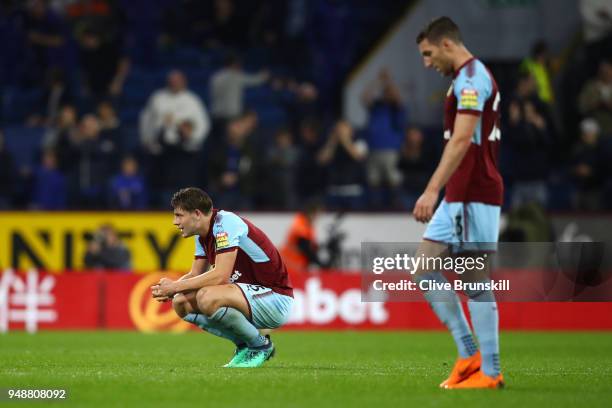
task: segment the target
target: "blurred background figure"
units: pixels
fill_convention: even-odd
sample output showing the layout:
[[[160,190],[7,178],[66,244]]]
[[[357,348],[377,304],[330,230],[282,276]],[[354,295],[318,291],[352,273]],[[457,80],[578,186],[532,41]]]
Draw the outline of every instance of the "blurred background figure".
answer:
[[[211,108],[214,126],[213,128],[216,135],[223,131],[228,120],[236,118],[243,114],[244,104],[244,92],[245,88],[261,85],[269,79],[269,75],[268,71],[261,71],[255,74],[249,74],[243,71],[242,67],[242,63],[238,56],[234,54],[228,54],[225,58],[224,66],[220,70],[213,74],[210,80]]]
[[[121,240],[117,232],[111,224],[104,224],[94,234],[89,241],[83,262],[86,269],[101,269],[113,271],[130,272],[131,268],[131,255],[129,250]]]
[[[380,72],[377,79],[367,86],[362,96],[362,102],[368,110],[369,117],[365,132],[368,146],[368,156],[366,165],[368,185],[372,208],[378,208],[396,201],[397,190],[401,182],[401,176],[398,170],[398,163],[401,143],[406,123],[405,111],[399,90],[388,71],[385,67]]]
[[[224,139],[213,146],[209,164],[209,183],[212,194],[216,197],[215,201],[219,208],[250,209],[253,205],[253,201],[257,193],[260,160],[261,156],[257,150],[255,136],[258,124],[258,117],[255,112],[251,111],[238,118],[231,120],[228,124]]]
[[[587,118],[581,122],[580,130],[581,130],[580,138],[572,152],[572,164],[571,173],[576,185],[576,193],[574,199],[574,208],[578,210],[600,210],[602,207],[602,191],[597,188],[602,182],[606,174],[602,171],[604,168],[604,154],[600,137],[600,128],[597,121],[591,118]]]
[[[265,178],[266,182],[264,187],[267,192],[263,195],[267,197],[266,206],[273,209],[280,210],[285,210],[295,208],[297,204],[297,198],[295,193],[296,171],[296,167],[299,153],[293,142],[293,137],[288,128],[281,128],[275,133],[273,145],[269,149],[266,155],[265,167]]]
[[[144,180],[142,176],[139,172],[139,166],[137,160],[132,156],[127,156],[122,159],[120,173],[115,175],[110,181],[109,196],[110,208],[114,209],[131,210],[142,210],[147,208],[148,203],[147,188]]]
[[[280,252],[288,269],[291,274],[299,274],[313,269],[323,269],[337,266],[338,259],[341,254],[341,243],[344,239],[344,235],[335,229],[335,223],[332,224],[326,242],[320,243],[316,231],[316,223],[324,209],[322,202],[317,199],[312,199],[304,205],[302,210],[297,213],[294,217]]]
[[[46,74],[49,69],[61,67],[65,63],[67,36],[67,25],[61,16],[47,6],[47,1],[42,0],[25,1],[25,13],[22,21],[24,33],[24,57],[25,61],[22,82],[28,87],[40,86],[44,84]]]
[[[92,114],[86,114],[81,120],[77,131],[72,143],[69,147],[70,151],[69,156],[73,157],[74,161],[70,163],[68,173],[71,185],[70,202],[75,208],[104,208],[107,182],[112,170],[112,164],[115,158],[115,151],[114,144],[110,141],[102,139],[100,133],[100,125],[96,116]]]
[[[299,200],[303,202],[313,198],[323,196],[326,184],[326,165],[319,156],[323,143],[321,136],[321,127],[319,122],[313,118],[308,118],[301,121],[299,127],[299,135],[298,156],[296,166],[296,183],[295,187],[297,194]]]
[[[423,133],[418,127],[409,127],[405,132],[404,139],[400,150],[398,168],[401,173],[402,185],[401,183],[400,204],[401,208],[407,211],[411,211],[414,207],[416,201],[424,190],[435,167],[436,163],[436,156],[434,151],[426,145]]]
[[[182,71],[174,70],[167,75],[167,86],[155,92],[150,98],[140,117],[140,133],[141,141],[148,157],[151,186],[154,191],[153,203],[159,207],[165,207],[169,201],[171,192],[178,185],[192,185],[195,178],[197,155],[201,150],[210,130],[210,120],[204,104],[198,95],[188,89],[186,77]],[[175,184],[179,182],[191,182],[186,184]],[[173,168],[177,163],[181,168]]]
[[[33,187],[30,207],[34,209],[45,210],[60,210],[65,209],[67,202],[67,185],[66,176],[58,169],[58,159],[54,150],[47,149],[43,152],[40,166],[35,171],[33,177]]]
[[[519,67],[521,71],[532,76],[535,81],[539,100],[549,105],[554,102],[554,93],[552,85],[551,73],[552,65],[548,44],[545,41],[541,40],[533,44],[530,56],[524,59]]]
[[[546,207],[548,198],[548,190],[547,181],[550,169],[550,150],[553,143],[550,126],[545,115],[545,110],[537,94],[537,88],[535,80],[531,74],[522,74],[519,78],[515,93],[509,100],[506,126],[502,133],[506,142],[504,149],[514,160],[514,164],[509,172],[511,176],[508,181],[512,183],[511,207],[518,207],[527,203],[534,202]],[[519,160],[530,165],[516,165]]]
[[[578,106],[582,115],[594,118],[598,123],[603,134],[607,136],[612,136],[612,59],[607,59],[600,62],[598,69],[597,76],[589,80],[584,86],[579,96]]]
[[[317,158],[320,163],[329,166],[330,170],[327,175],[327,197],[329,208],[338,209],[346,208],[354,210],[362,209],[365,204],[364,162],[367,157],[368,151],[367,144],[362,140],[355,139],[353,127],[347,122],[340,119],[333,127],[329,134],[327,141],[320,151]]]
[[[210,130],[210,123],[207,111],[202,101],[198,96],[188,89],[187,79],[183,72],[174,69],[167,75],[167,86],[155,92],[150,98],[145,109],[141,112],[140,129],[142,143],[150,153],[157,154],[161,152],[161,143],[174,144],[179,143],[180,137],[179,127],[181,123],[188,121],[193,125],[193,131],[187,144],[190,151],[196,151],[200,149]]]

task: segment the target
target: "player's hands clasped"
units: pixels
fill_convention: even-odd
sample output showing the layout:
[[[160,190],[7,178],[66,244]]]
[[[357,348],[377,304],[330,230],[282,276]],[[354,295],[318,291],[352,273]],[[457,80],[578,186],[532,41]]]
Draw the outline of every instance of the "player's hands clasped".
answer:
[[[425,191],[419,198],[416,203],[413,212],[414,217],[417,221],[425,223],[430,221],[433,215],[434,211],[438,198],[438,193],[431,191]]]
[[[168,278],[161,278],[158,284],[151,286],[152,295],[154,299],[160,302],[165,302],[171,300],[176,292],[175,286],[175,282]]]

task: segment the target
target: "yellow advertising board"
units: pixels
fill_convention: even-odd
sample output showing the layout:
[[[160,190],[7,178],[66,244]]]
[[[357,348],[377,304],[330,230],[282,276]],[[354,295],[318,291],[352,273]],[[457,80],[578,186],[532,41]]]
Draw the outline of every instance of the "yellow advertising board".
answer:
[[[172,223],[172,212],[161,213],[77,212],[0,212],[0,269],[8,267],[19,269],[36,268],[53,272],[83,269],[83,262],[87,246],[88,240],[102,224],[110,224],[116,229],[131,253],[132,269],[139,272],[166,270],[181,272],[190,270],[194,252],[194,238],[183,239]]]

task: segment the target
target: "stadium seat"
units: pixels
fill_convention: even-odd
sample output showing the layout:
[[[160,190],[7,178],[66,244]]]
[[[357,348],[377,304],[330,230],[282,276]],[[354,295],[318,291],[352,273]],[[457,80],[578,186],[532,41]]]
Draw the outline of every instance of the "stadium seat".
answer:
[[[9,126],[4,129],[5,141],[7,149],[12,153],[19,167],[27,167],[32,168],[36,163],[41,147],[45,132],[45,128],[39,127]]]

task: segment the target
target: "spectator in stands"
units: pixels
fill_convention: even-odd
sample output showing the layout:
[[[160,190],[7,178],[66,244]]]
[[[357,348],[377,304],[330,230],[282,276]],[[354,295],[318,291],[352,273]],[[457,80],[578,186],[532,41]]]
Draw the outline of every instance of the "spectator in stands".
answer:
[[[140,123],[140,131],[141,141],[149,153],[157,154],[161,153],[161,143],[176,144],[179,139],[179,127],[181,123],[190,122],[193,127],[193,132],[185,147],[192,152],[199,151],[208,134],[210,127],[210,121],[205,106],[199,97],[188,89],[187,79],[181,71],[173,70],[168,75],[166,88],[156,91],[150,98],[146,107],[141,114]]]
[[[100,128],[100,138],[111,143],[116,154],[119,155],[124,152],[124,142],[122,138],[121,130],[120,126],[121,124],[114,107],[109,101],[102,101],[97,106],[96,112]]]
[[[266,182],[263,187],[267,190],[266,198],[266,203],[270,208],[278,210],[283,210],[295,208],[297,201],[295,191],[295,170],[298,159],[298,151],[293,142],[293,138],[291,132],[286,128],[282,128],[276,132],[273,145],[267,150],[266,159]]]
[[[594,118],[599,124],[599,125],[604,136],[612,136],[612,60],[608,59],[600,62],[597,77],[587,82],[580,93],[578,106],[582,115]]]
[[[582,121],[580,125],[581,134],[580,139],[572,151],[571,160],[571,174],[576,184],[577,190],[574,200],[574,207],[579,210],[597,210],[601,209],[602,201],[602,188],[604,175],[602,169],[604,164],[602,161],[603,157],[600,139],[600,129],[598,124],[593,118],[589,118]]]
[[[406,130],[403,143],[400,152],[398,167],[401,173],[402,181],[402,186],[400,198],[402,208],[409,211],[413,209],[417,199],[425,188],[437,162],[437,159],[433,152],[424,146],[424,137],[422,131],[416,127],[411,127]]]
[[[181,0],[178,6],[174,5],[165,9],[162,16],[162,25],[161,34],[158,39],[159,43],[163,46],[186,45],[201,46],[202,39],[207,35],[207,31],[211,30],[209,21],[210,11],[207,3],[200,0]]]
[[[85,82],[86,91],[97,101],[110,97],[117,97],[122,93],[125,80],[130,70],[130,60],[122,52],[122,39],[121,34],[116,27],[96,26],[90,23],[77,33],[79,49],[80,64]]]
[[[71,103],[73,99],[72,93],[65,79],[65,75],[62,69],[56,67],[48,70],[44,86],[44,91],[37,106],[31,108],[34,112],[26,119],[26,124],[30,126],[50,126],[57,120],[62,106]]]
[[[331,208],[338,209],[350,209],[355,210],[363,208],[364,188],[364,162],[368,153],[367,144],[362,140],[355,140],[352,126],[346,120],[339,120],[333,127],[325,144],[318,155],[319,162],[329,166],[328,177],[327,195]]]
[[[586,68],[591,76],[601,57],[612,55],[612,3],[607,0],[580,0],[579,6],[582,19],[583,35],[586,51]]]
[[[258,156],[253,145],[252,135],[256,130],[258,123],[256,112],[248,112],[241,117],[231,120],[227,127],[227,132],[224,142],[218,144],[211,154],[209,172],[211,189],[214,193],[220,207],[229,208],[246,209],[251,208],[258,180],[257,170],[257,160]]]
[[[121,171],[111,179],[109,191],[109,199],[110,207],[114,209],[133,210],[139,210],[146,209],[147,205],[147,191],[145,181],[139,171],[139,167],[138,162],[134,156],[125,156],[121,163]]]
[[[258,7],[254,12],[250,20],[249,35],[249,42],[252,47],[260,48],[264,47],[273,52],[271,56],[275,57],[278,53],[284,30],[286,24],[287,6],[287,2],[283,0],[271,0],[267,1],[259,2]]]
[[[0,209],[11,209],[12,201],[14,190],[14,183],[16,183],[16,168],[12,154],[6,149],[3,132],[0,129]]]
[[[74,163],[70,170],[71,188],[71,203],[79,208],[104,208],[106,203],[105,199],[107,182],[109,177],[114,156],[114,148],[112,144],[100,138],[100,125],[95,115],[87,114],[81,120],[72,148],[74,152]]]
[[[508,107],[507,121],[501,134],[506,134],[507,152],[513,158],[529,165],[517,166],[513,167],[510,179],[515,181],[512,189],[511,206],[516,207],[532,201],[546,207],[548,198],[547,178],[549,170],[550,150],[553,143],[549,125],[544,114],[538,108],[538,100],[535,94],[536,87],[533,77],[528,74],[523,74],[519,80],[516,93],[510,100]]]
[[[256,74],[248,74],[243,71],[241,61],[236,54],[230,54],[226,56],[224,66],[211,77],[210,82],[211,109],[214,122],[215,133],[222,134],[224,127],[228,120],[239,117],[243,112],[244,89],[248,87],[260,85],[266,82],[270,74],[266,71],[261,71]]]
[[[89,242],[84,258],[84,264],[87,269],[102,269],[127,272],[131,270],[131,255],[129,250],[121,240],[116,230],[110,224],[105,224],[99,228]]]
[[[395,193],[401,182],[401,175],[398,170],[399,152],[403,136],[406,119],[400,92],[387,69],[382,69],[377,79],[366,86],[362,96],[362,102],[369,112],[369,118],[366,131],[367,142],[369,151],[366,167],[368,184],[370,188],[370,194],[371,202],[374,207],[380,207],[383,202],[383,188],[387,187],[391,193],[387,196],[395,197]]]
[[[243,48],[246,44],[246,34],[248,30],[249,23],[247,19],[238,14],[234,0],[214,0],[212,14],[212,18],[209,24],[209,28],[205,42],[205,46],[212,48],[224,47],[231,48]]]
[[[530,57],[525,58],[521,64],[520,69],[524,72],[530,74],[535,80],[537,88],[537,94],[540,100],[547,104],[552,104],[554,100],[554,94],[551,82],[551,63],[548,46],[546,42],[542,40],[535,42],[532,48]]]
[[[67,200],[67,184],[65,175],[58,169],[58,160],[55,151],[46,148],[43,152],[40,167],[35,170],[33,177],[33,189],[30,202],[30,206],[35,209],[46,210],[60,210],[66,208]]]
[[[158,167],[161,172],[159,182],[162,184],[156,184],[161,190],[161,200],[160,204],[166,207],[172,196],[178,186],[192,186],[197,184],[198,176],[196,169],[198,168],[198,152],[191,150],[192,141],[194,137],[195,127],[193,123],[188,120],[184,120],[177,126],[177,138],[174,140],[168,140],[163,137],[164,130],[160,131],[159,140],[163,150],[159,156]]]
[[[309,200],[315,197],[321,197],[324,193],[326,178],[326,166],[321,161],[319,157],[319,153],[322,146],[320,135],[320,126],[318,122],[312,118],[302,120],[299,128],[300,142],[298,149],[298,157],[296,165],[296,188],[298,199],[302,202]]]
[[[292,132],[298,133],[300,125],[303,121],[309,118],[318,116],[318,90],[312,83],[306,82],[299,82],[292,79],[287,80],[275,79],[272,83],[272,88],[276,91],[282,91],[284,107],[287,113],[288,121]]]
[[[57,149],[59,154],[60,167],[64,168],[64,161],[62,156],[64,145],[71,141],[77,129],[77,124],[78,120],[77,113],[75,106],[69,104],[61,107],[56,119],[46,133],[43,142],[43,147],[52,147]]]
[[[25,43],[26,60],[25,85],[28,86],[36,85],[41,86],[44,82],[46,73],[49,68],[63,65],[64,53],[64,49],[66,42],[66,36],[64,23],[59,15],[47,7],[46,1],[42,0],[33,0],[28,3],[23,22],[23,28],[25,33],[26,45]]]

